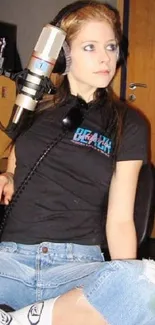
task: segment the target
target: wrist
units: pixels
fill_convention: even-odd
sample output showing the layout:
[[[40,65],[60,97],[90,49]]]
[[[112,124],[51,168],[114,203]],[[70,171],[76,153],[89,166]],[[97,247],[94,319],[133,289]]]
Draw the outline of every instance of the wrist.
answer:
[[[8,182],[9,183],[13,183],[14,178],[14,174],[11,172],[7,171],[1,174],[1,176],[3,176],[7,178]]]

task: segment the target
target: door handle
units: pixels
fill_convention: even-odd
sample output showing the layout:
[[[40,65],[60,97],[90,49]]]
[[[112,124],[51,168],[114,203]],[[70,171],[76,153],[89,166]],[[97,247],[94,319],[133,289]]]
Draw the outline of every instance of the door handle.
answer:
[[[130,83],[129,85],[129,89],[134,90],[138,87],[147,88],[147,85],[143,83]]]

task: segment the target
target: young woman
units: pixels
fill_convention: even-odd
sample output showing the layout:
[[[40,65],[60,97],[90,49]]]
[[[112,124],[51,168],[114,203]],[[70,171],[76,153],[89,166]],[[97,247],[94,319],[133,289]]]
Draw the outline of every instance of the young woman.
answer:
[[[136,261],[137,242],[133,214],[138,175],[143,163],[147,162],[148,129],[145,121],[139,113],[113,99],[110,89],[110,84],[115,74],[119,55],[119,46],[121,35],[119,22],[116,13],[103,3],[92,1],[79,1],[68,6],[59,13],[54,22],[67,33],[66,40],[70,49],[70,64],[66,74],[57,78],[57,94],[40,104],[37,115],[32,125],[18,137],[9,157],[7,172],[0,177],[1,193],[7,206],[12,199],[0,246],[0,302],[17,309],[33,304],[11,314],[1,311],[0,324],[14,324],[95,325],[150,325],[155,323],[155,263],[151,261]],[[50,143],[54,144],[28,180],[27,176]],[[106,238],[111,258],[111,262],[105,262],[101,247]],[[68,130],[62,137],[64,121],[71,117]],[[105,206],[108,194],[108,208],[105,216]],[[18,191],[24,179],[24,188]]]

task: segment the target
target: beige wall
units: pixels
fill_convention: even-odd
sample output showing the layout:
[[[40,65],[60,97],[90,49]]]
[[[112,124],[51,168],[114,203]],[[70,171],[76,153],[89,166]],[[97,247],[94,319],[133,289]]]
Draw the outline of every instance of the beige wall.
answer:
[[[44,25],[52,20],[52,19],[61,8],[67,4],[73,2],[72,0],[55,0],[57,1],[51,0],[0,0],[0,21],[3,21],[17,25],[17,45],[19,54],[24,68],[26,66],[29,58],[35,45],[39,35]],[[104,1],[116,7],[117,0]]]

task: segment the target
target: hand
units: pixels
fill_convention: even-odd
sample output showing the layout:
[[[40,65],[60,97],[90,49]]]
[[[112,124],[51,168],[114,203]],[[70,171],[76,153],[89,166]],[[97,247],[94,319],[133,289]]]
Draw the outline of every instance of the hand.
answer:
[[[12,198],[14,191],[14,185],[13,174],[8,172],[7,172],[0,175],[0,200],[1,204],[3,204],[8,205],[10,202]]]

